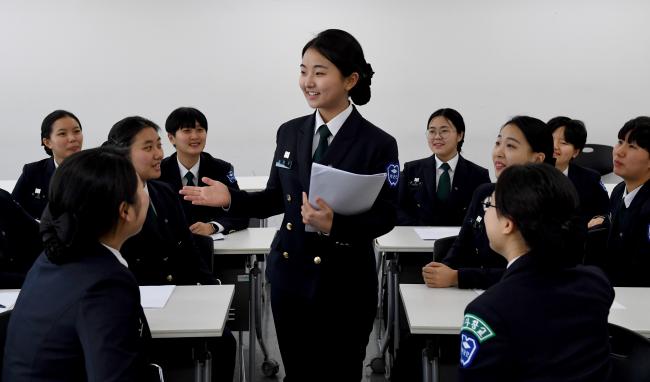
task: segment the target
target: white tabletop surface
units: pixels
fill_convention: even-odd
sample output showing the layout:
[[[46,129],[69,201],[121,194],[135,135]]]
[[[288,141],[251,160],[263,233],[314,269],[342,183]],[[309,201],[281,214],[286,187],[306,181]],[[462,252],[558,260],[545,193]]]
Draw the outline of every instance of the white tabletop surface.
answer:
[[[17,180],[0,180],[0,188],[10,193],[11,193],[16,184]]]
[[[237,184],[241,190],[250,191],[257,191],[265,189],[268,180],[268,176],[237,176]]]
[[[411,333],[416,334],[457,334],[461,328],[465,306],[479,295],[475,290],[463,290],[455,288],[429,288],[422,284],[400,284],[400,290]],[[615,305],[621,305],[626,309],[610,309],[609,322],[625,327],[650,338],[650,288],[624,288],[616,287]]]
[[[422,240],[415,231],[413,226],[396,226],[388,233],[376,239],[376,247],[379,252],[432,252],[435,240]]]
[[[163,309],[144,309],[151,332],[153,338],[177,338],[200,337],[220,337],[223,332],[234,290],[234,285],[204,285],[200,286],[176,286],[169,300]]]
[[[273,227],[265,227],[263,228],[249,228],[226,235],[224,240],[214,241],[214,254],[220,255],[235,254],[268,254],[277,228]]]

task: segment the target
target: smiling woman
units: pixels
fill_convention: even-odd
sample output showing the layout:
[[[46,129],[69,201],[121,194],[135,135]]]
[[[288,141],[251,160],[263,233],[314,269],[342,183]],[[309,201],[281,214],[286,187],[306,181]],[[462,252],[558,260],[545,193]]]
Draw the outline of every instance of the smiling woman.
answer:
[[[50,180],[55,170],[68,156],[81,150],[83,142],[82,128],[78,118],[70,112],[63,110],[56,110],[46,116],[41,124],[41,144],[50,158],[24,165],[23,171],[12,192],[12,196],[30,215],[39,220],[48,200],[48,193]]]

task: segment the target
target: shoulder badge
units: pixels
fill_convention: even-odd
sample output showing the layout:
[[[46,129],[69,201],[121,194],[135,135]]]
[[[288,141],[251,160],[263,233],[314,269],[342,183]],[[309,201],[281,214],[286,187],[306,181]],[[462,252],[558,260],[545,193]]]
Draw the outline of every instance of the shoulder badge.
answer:
[[[399,179],[400,172],[399,169],[399,164],[397,163],[389,163],[386,169],[387,176],[387,180],[389,184],[389,186],[393,188],[397,186]]]
[[[227,176],[227,177],[231,184],[232,183],[236,183],[236,178],[234,174],[234,169],[232,168],[228,171]]]
[[[471,314],[465,314],[463,324],[460,332],[467,331],[475,335],[479,342],[482,343],[491,338],[495,336],[494,332],[482,319],[475,315]]]
[[[477,353],[479,348],[479,344],[474,338],[470,336],[465,334],[461,334],[460,355],[460,361],[461,367],[466,367],[470,366]]]

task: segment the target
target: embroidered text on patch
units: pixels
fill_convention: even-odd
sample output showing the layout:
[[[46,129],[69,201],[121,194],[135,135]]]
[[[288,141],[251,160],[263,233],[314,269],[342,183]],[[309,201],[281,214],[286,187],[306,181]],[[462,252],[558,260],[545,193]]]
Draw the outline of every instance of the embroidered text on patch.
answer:
[[[465,314],[463,324],[461,331],[465,330],[470,332],[474,334],[481,343],[495,336],[494,331],[480,318],[474,315],[470,314]]]

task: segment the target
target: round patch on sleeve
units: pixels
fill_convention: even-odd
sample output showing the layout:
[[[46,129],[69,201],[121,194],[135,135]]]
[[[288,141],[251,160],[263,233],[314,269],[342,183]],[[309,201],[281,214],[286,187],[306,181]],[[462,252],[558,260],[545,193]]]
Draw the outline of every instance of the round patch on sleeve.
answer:
[[[400,172],[398,163],[389,163],[386,169],[387,176],[387,180],[389,184],[390,187],[392,188],[396,187],[399,181]]]

